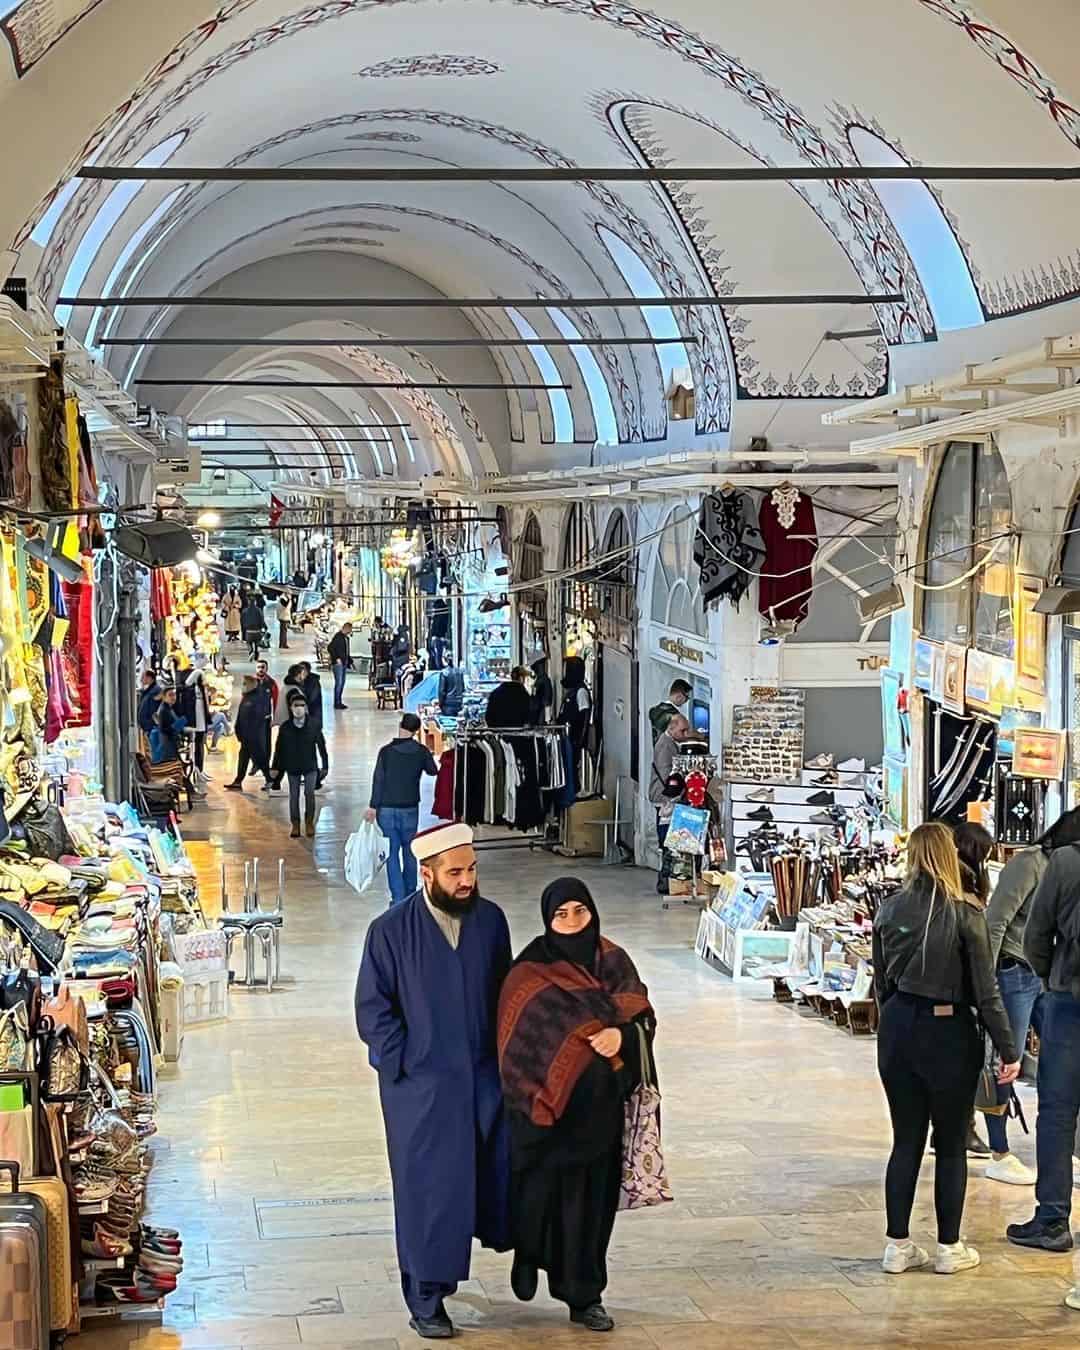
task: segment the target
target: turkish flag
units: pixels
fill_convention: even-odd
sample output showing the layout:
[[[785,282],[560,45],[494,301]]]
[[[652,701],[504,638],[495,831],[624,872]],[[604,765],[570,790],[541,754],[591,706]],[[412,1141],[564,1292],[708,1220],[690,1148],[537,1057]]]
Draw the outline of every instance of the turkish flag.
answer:
[[[275,495],[271,494],[269,518],[269,523],[271,527],[277,526],[286,509],[284,504]]]

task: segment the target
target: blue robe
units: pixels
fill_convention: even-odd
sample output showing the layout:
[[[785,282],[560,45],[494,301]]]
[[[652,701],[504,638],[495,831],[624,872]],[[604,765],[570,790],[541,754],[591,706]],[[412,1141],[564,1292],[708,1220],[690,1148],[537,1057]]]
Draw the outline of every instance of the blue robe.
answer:
[[[421,891],[373,920],[368,930],[355,995],[356,1025],[378,1075],[393,1187],[399,1267],[416,1281],[451,1284],[468,1278],[473,1237],[496,1250],[508,1249],[509,1144],[496,1053],[497,1004],[500,989],[512,959],[507,919],[499,907],[481,898],[463,920],[457,950],[452,948],[428,908]]]

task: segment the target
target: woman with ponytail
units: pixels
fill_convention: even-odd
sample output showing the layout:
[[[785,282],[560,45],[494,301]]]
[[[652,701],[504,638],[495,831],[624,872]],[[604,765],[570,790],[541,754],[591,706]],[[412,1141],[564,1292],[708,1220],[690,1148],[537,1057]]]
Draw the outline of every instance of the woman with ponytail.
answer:
[[[929,1127],[933,1125],[935,1140],[935,1205],[939,1240],[934,1265],[936,1272],[949,1275],[979,1265],[979,1254],[959,1237],[967,1182],[966,1140],[983,1059],[983,1042],[972,1008],[976,1009],[1002,1060],[997,1081],[1010,1084],[1018,1075],[1020,1057],[996,982],[985,918],[974,897],[966,898],[956,846],[948,826],[929,822],[914,829],[908,843],[908,873],[903,887],[882,904],[874,923],[873,950],[875,993],[879,1006],[878,1065],[890,1110],[894,1140],[885,1182],[888,1233],[882,1268],[893,1275],[928,1264],[929,1254],[910,1240],[909,1222]]]

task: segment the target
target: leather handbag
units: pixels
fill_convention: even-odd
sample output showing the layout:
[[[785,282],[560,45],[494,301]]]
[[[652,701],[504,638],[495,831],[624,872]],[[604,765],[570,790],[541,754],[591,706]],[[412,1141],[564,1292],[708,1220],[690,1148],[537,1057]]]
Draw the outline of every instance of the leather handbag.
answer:
[[[660,1129],[660,1095],[648,1037],[643,1027],[635,1022],[635,1029],[639,1039],[642,1082],[631,1093],[625,1105],[622,1172],[618,1210],[632,1210],[655,1206],[674,1201],[661,1148]]]

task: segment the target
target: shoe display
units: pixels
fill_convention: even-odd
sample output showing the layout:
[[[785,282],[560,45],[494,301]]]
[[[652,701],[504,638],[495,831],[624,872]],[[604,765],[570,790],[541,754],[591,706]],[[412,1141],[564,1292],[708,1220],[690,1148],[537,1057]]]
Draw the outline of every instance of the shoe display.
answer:
[[[1006,1237],[1012,1244],[1034,1249],[1061,1253],[1071,1251],[1074,1245],[1069,1220],[1058,1220],[1047,1222],[1034,1218],[1026,1223],[1010,1224],[1006,1230]]]
[[[1037,1179],[1035,1171],[1025,1166],[1016,1156],[1010,1153],[1000,1159],[992,1160],[986,1168],[984,1174],[987,1179],[1011,1185],[1022,1186],[1033,1186]]]
[[[835,760],[833,754],[824,752],[805,762],[805,768],[811,770],[832,770],[835,766]]]
[[[827,811],[821,811],[813,813],[809,818],[809,823],[834,826],[839,823],[837,817],[833,814]]]
[[[773,788],[767,787],[763,787],[750,792],[746,796],[747,801],[763,803],[773,803],[775,799],[775,792]]]
[[[866,762],[863,758],[852,757],[834,765],[839,773],[865,773],[866,769]]]
[[[934,1262],[935,1273],[947,1275],[956,1273],[976,1267],[981,1263],[978,1251],[961,1240],[954,1244],[945,1245],[939,1243]]]
[[[746,819],[765,822],[771,822],[774,818],[773,813],[768,806],[761,806],[754,810],[747,813]]]
[[[886,1247],[882,1261],[882,1269],[888,1274],[900,1274],[912,1269],[924,1267],[929,1263],[930,1258],[927,1252],[909,1239],[903,1242],[889,1242]]]
[[[584,1309],[570,1309],[570,1321],[575,1324],[583,1326],[586,1330],[599,1333],[610,1332],[614,1330],[615,1323],[601,1303],[596,1303]]]
[[[822,790],[807,796],[805,805],[824,807],[830,807],[835,805],[835,795],[832,791]]]
[[[829,770],[818,778],[814,778],[810,781],[813,786],[824,787],[839,785],[839,776],[835,770]]]

